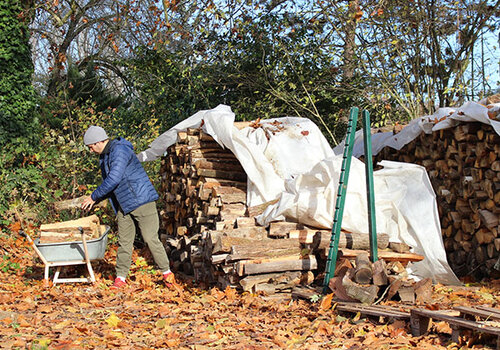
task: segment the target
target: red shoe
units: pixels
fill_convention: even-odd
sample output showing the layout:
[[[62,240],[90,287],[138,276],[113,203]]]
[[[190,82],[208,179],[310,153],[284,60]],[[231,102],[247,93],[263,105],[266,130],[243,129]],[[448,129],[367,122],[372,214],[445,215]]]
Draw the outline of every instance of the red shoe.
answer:
[[[169,288],[173,287],[176,282],[175,281],[175,277],[173,273],[172,272],[168,272],[168,273],[163,274],[163,279],[166,286],[167,287]]]
[[[111,287],[113,289],[120,289],[127,286],[127,283],[120,278],[116,277],[113,284]]]

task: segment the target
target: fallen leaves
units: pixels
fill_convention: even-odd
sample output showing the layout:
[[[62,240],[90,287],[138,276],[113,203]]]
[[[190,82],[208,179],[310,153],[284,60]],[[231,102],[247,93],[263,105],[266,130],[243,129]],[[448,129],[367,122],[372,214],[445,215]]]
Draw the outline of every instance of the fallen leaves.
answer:
[[[48,289],[42,289],[43,267],[33,257],[32,247],[12,244],[15,240],[0,235],[0,244],[8,248],[22,267],[21,274],[0,272],[0,332],[2,347],[40,349],[85,349],[104,348],[137,349],[168,348],[191,349],[221,348],[236,349],[322,348],[373,349],[393,348],[446,349],[447,342],[432,334],[416,338],[411,337],[408,322],[398,321],[381,325],[370,321],[362,315],[339,315],[335,308],[334,294],[318,296],[318,302],[294,301],[283,303],[267,301],[249,293],[241,294],[232,288],[203,290],[178,281],[178,288],[169,289],[162,284],[160,272],[155,273],[148,259],[140,259],[135,254],[129,289],[119,292],[109,289],[112,280],[114,265],[100,262],[93,265],[99,280],[94,285],[82,284],[59,284]],[[469,305],[474,302],[497,302],[499,294],[492,286],[500,286],[492,283],[489,288],[457,289],[442,286],[435,288],[440,302],[426,305],[433,310],[459,304]],[[112,245],[105,256],[105,261],[114,261],[116,250]],[[447,333],[446,324],[435,323],[436,330]],[[33,271],[28,274],[24,271],[28,267]]]

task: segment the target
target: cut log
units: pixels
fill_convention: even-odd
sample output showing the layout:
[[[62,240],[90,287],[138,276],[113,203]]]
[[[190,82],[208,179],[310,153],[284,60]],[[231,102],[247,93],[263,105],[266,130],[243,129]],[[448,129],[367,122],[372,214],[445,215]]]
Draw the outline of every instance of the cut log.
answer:
[[[499,223],[499,219],[498,215],[494,214],[491,212],[487,210],[479,210],[479,214],[480,218],[484,225],[488,228],[492,228],[498,226]]]
[[[245,204],[247,199],[246,191],[235,187],[227,186],[217,186],[212,189],[212,195],[221,199],[222,203],[241,203]],[[243,213],[243,216],[246,211],[246,209]]]
[[[336,266],[334,277],[330,279],[328,286],[332,291],[336,299],[343,301],[347,301],[352,302],[358,300],[349,297],[343,284],[342,281],[344,277],[349,270],[353,269],[352,265],[348,259],[341,259]]]
[[[412,284],[407,282],[403,282],[401,286],[399,288],[397,292],[402,302],[405,303],[413,304],[415,301],[415,291]]]
[[[269,259],[264,262],[259,263],[259,262],[245,261],[241,261],[237,264],[241,264],[244,266],[243,273],[247,275],[285,271],[296,271],[313,270],[317,269],[317,262],[315,256],[310,256],[307,258],[295,257],[291,257],[280,259]]]
[[[339,248],[357,249],[361,249],[366,250],[370,249],[370,245],[369,234],[357,233],[350,233],[341,231],[339,242]],[[324,249],[329,247],[331,238],[331,232],[323,230],[322,231],[318,231],[314,237],[312,246],[313,250],[319,250]],[[388,247],[389,243],[389,235],[381,233],[377,235],[377,245],[379,249],[384,249]]]
[[[264,239],[259,241],[252,241],[246,244],[235,244],[231,246],[230,255],[225,259],[229,262],[231,261],[266,258],[271,258],[281,256],[299,255],[301,251],[300,245],[297,240],[285,239]]]
[[[244,181],[248,178],[247,177],[246,173],[241,171],[228,171],[222,170],[206,169],[200,168],[195,172],[199,176],[206,177],[210,177],[223,179],[240,181]]]
[[[295,230],[291,230],[289,233],[288,237],[292,239],[297,239],[303,244],[312,244],[314,240],[315,235],[318,233],[318,230],[306,229],[297,229]]]
[[[360,284],[370,284],[372,280],[372,269],[370,260],[367,251],[356,256],[355,261],[355,269],[353,275],[354,281]]]
[[[254,227],[257,225],[255,221],[255,218],[251,217],[239,217],[237,218],[236,219],[236,228],[250,227]]]
[[[389,242],[389,248],[393,251],[399,253],[408,253],[410,252],[410,248],[409,245],[406,244],[401,242]]]
[[[297,237],[289,237],[289,233],[294,230],[301,229],[303,228],[303,225],[297,223],[291,222],[273,222],[270,224],[269,231],[269,236],[272,237],[280,237],[299,238]]]

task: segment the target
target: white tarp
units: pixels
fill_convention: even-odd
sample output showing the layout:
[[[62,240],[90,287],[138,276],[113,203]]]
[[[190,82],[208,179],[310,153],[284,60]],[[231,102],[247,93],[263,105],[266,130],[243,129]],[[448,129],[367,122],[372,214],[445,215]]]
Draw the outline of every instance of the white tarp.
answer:
[[[464,122],[480,122],[491,126],[496,133],[500,136],[500,121],[489,118],[488,111],[498,111],[500,108],[500,103],[486,105],[476,102],[470,101],[457,108],[453,108],[447,107],[438,109],[434,114],[414,119],[397,134],[390,132],[372,134],[372,154],[375,155],[386,146],[399,150],[417,137],[423,132],[427,134],[443,129],[450,128]],[[355,133],[355,144],[353,150],[353,156],[358,157],[364,155],[363,139],[362,130]],[[333,149],[335,154],[342,154],[344,145],[344,141]]]
[[[234,127],[234,114],[228,106],[220,105],[212,110],[200,111],[163,134],[152,143],[150,148],[137,156],[142,161],[153,160],[163,155],[168,147],[176,142],[178,131],[200,126],[222,146],[231,150],[239,160],[248,177],[248,188],[247,205],[253,206],[279,198],[277,203],[268,207],[256,220],[263,225],[285,218],[317,227],[331,228],[342,157],[335,155],[317,126],[308,119],[287,117],[261,121],[261,128],[248,127],[241,130]],[[434,193],[424,168],[411,164],[392,162],[384,162],[385,168],[374,173],[377,231],[389,234],[391,241],[401,241],[413,247],[415,252],[424,255],[424,261],[412,265],[409,269],[416,278],[432,277],[435,282],[446,284],[456,284],[460,283],[448,265],[442,240]],[[342,227],[353,232],[368,232],[365,177],[363,162],[353,158],[351,167]]]

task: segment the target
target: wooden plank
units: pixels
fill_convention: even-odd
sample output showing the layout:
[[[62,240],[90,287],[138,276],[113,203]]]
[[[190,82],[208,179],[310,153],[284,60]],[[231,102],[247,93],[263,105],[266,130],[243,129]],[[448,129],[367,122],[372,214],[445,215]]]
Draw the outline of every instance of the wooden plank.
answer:
[[[355,313],[359,313],[372,316],[381,317],[388,317],[397,319],[410,320],[410,313],[401,311],[399,309],[387,306],[383,306],[365,305],[360,303],[350,302],[338,302],[336,309],[339,311]]]
[[[418,254],[412,253],[398,253],[390,251],[378,251],[378,258],[383,259],[387,261],[399,261],[403,263],[423,261],[424,256]],[[367,251],[361,250],[339,249],[340,256],[344,258],[354,258],[358,255]]]
[[[482,318],[489,320],[500,320],[500,311],[499,309],[487,308],[485,310],[478,307],[472,307],[458,306],[453,308],[454,310],[459,311],[462,317],[467,315],[474,316]]]
[[[489,326],[473,321],[454,316],[446,315],[438,311],[434,311],[422,309],[411,309],[411,320],[412,336],[420,336],[428,332],[430,320],[433,319],[448,322],[453,329],[460,331],[460,329],[465,328],[479,332],[494,335],[500,338],[500,328]]]
[[[285,284],[287,288],[292,287],[300,283],[301,275],[301,271],[295,271],[293,272],[287,272],[252,275],[246,277],[240,280],[239,282],[242,287],[244,291],[251,291],[254,286],[272,281],[275,285],[280,283]],[[287,285],[293,281],[292,285]]]

